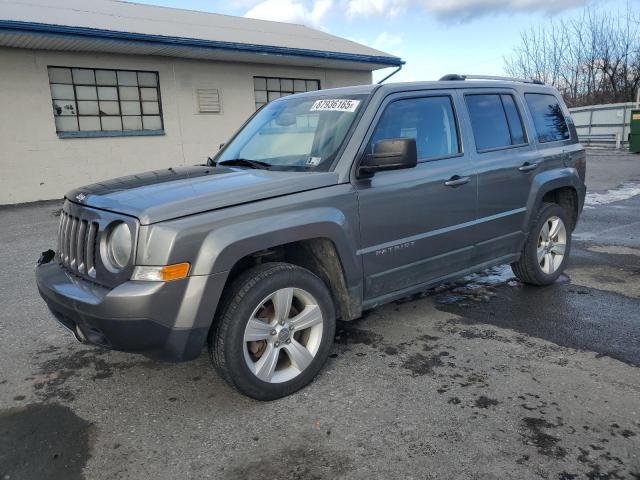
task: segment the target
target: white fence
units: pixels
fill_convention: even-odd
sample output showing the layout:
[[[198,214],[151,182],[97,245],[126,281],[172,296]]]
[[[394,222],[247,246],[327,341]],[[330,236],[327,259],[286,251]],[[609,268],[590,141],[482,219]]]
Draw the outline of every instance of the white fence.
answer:
[[[579,139],[583,144],[597,146],[605,146],[615,148],[619,148],[628,144],[628,137],[630,126],[631,110],[635,107],[635,103],[631,102],[623,103],[598,105],[570,108],[571,115],[575,124]]]

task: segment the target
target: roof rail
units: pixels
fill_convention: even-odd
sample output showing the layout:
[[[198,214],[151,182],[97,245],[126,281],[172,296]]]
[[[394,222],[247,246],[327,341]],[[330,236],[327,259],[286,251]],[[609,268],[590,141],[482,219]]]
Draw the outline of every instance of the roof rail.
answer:
[[[452,74],[448,74],[438,79],[441,81],[453,81],[476,80],[484,80],[507,81],[536,84],[540,85],[544,85],[543,81],[536,79],[525,79],[513,77],[494,76],[484,75],[466,75]]]

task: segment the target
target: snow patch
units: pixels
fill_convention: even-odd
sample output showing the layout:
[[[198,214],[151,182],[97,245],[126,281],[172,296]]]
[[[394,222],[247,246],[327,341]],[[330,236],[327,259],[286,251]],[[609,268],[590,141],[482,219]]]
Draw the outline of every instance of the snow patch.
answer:
[[[470,302],[487,302],[496,295],[496,287],[505,284],[512,288],[521,285],[516,279],[509,265],[501,265],[486,269],[481,272],[469,275],[457,280],[452,283],[446,283],[431,290],[430,292],[437,295],[436,302],[440,304],[457,304],[461,306],[468,306]]]
[[[640,195],[640,184],[636,183],[625,183],[617,188],[608,190],[607,192],[601,193],[587,193],[585,200],[585,206],[591,206],[607,204],[626,200],[635,196]]]
[[[636,248],[629,247],[616,245],[595,245],[587,248],[587,250],[598,253],[603,253],[617,255],[629,255],[640,256],[640,249]]]
[[[486,286],[499,285],[507,282],[515,278],[515,277],[509,264],[492,267],[476,274],[471,274],[463,278],[467,281],[467,286],[473,288],[479,286]]]

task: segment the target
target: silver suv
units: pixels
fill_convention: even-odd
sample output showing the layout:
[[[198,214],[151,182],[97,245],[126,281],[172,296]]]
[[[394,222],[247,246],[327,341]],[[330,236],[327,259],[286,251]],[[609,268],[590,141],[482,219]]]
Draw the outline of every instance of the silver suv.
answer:
[[[585,155],[566,107],[556,89],[535,82],[487,79],[450,75],[439,81],[352,87],[294,95],[274,101],[257,111],[207,165],[159,170],[82,187],[67,193],[60,221],[57,249],[42,254],[36,272],[38,289],[56,319],[83,342],[171,361],[194,360],[207,344],[213,365],[230,384],[251,397],[266,400],[288,395],[310,382],[325,362],[333,342],[336,319],[347,321],[360,317],[363,311],[493,265],[509,263],[520,280],[537,286],[553,283],[566,265],[573,231],[584,202]]]

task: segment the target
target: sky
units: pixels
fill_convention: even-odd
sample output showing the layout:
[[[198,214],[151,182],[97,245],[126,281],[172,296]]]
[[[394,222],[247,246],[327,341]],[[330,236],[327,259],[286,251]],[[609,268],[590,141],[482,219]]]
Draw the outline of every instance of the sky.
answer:
[[[359,42],[402,58],[406,63],[402,70],[393,77],[393,81],[434,80],[448,73],[496,75],[504,74],[504,59],[519,42],[521,32],[557,19],[578,16],[587,5],[595,8],[624,9],[627,1],[640,4],[640,0],[236,0],[134,0],[140,3],[145,3],[293,23],[299,23]],[[374,71],[374,81],[379,80],[394,69]]]

